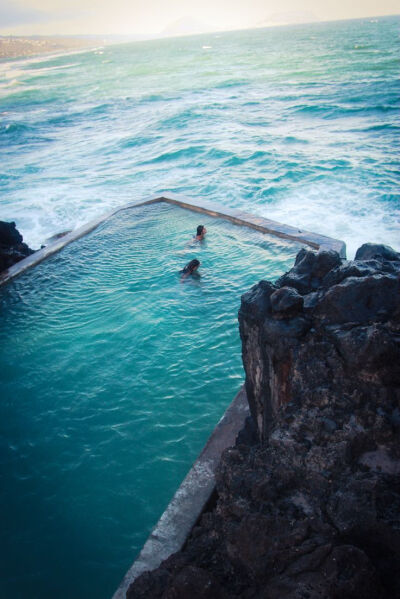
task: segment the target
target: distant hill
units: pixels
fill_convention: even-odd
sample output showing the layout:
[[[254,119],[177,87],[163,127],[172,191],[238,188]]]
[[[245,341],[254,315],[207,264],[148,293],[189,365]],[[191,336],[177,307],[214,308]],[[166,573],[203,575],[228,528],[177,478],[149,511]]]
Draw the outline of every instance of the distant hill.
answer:
[[[283,25],[296,24],[315,22],[319,20],[317,16],[313,12],[305,10],[306,11],[293,11],[277,13],[273,13],[261,21],[257,23],[257,27],[263,27]]]
[[[187,16],[178,19],[171,23],[160,32],[159,36],[164,37],[190,35],[205,33],[216,30],[213,27],[203,22],[192,17]]]

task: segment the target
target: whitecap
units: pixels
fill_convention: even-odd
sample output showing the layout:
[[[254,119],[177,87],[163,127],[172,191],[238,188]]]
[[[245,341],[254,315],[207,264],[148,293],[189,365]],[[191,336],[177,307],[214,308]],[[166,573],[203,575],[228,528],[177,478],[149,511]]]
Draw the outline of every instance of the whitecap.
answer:
[[[311,183],[296,189],[272,205],[261,209],[260,213],[264,216],[296,227],[345,241],[347,249],[347,257],[352,260],[357,249],[365,242],[383,243],[399,250],[399,226],[400,210],[394,206],[391,210],[377,199],[371,198],[371,190],[359,184],[356,195],[353,184],[326,180],[322,182]]]

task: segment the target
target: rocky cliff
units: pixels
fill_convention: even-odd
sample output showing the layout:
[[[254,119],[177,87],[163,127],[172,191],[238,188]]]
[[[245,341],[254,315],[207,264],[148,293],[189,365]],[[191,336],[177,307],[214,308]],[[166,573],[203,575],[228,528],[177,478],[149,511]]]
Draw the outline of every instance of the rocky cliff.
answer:
[[[0,272],[8,268],[17,262],[34,253],[34,250],[30,249],[26,243],[23,243],[23,238],[16,228],[15,222],[9,222],[0,221]]]
[[[252,417],[234,447],[224,452],[217,476],[217,500],[214,509],[204,514],[183,551],[172,556],[153,572],[143,574],[129,589],[126,598],[201,599],[318,599],[400,598],[400,314],[399,297],[400,255],[385,246],[366,244],[359,249],[354,261],[344,261],[334,252],[299,251],[294,268],[273,284],[263,280],[242,297],[239,318],[247,391]]]

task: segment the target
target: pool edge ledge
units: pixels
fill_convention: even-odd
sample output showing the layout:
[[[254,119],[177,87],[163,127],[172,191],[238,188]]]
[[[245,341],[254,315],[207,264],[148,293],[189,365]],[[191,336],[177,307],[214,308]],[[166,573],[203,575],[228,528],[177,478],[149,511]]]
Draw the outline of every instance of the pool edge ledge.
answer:
[[[137,558],[127,572],[111,599],[125,599],[128,588],[133,581],[143,572],[155,569],[168,557],[182,548],[195,524],[201,515],[215,488],[215,473],[221,457],[223,450],[234,445],[237,435],[244,425],[245,419],[250,414],[244,386],[242,386],[209,438],[206,444],[149,536]]]
[[[32,254],[0,273],[0,287],[21,274],[28,269],[36,265],[61,250],[66,246],[91,232],[108,219],[120,212],[128,209],[163,202],[179,206],[186,209],[218,218],[222,218],[240,226],[246,226],[261,232],[306,245],[318,250],[333,250],[338,252],[341,258],[346,258],[346,246],[343,241],[296,228],[288,225],[236,209],[232,209],[209,201],[200,201],[168,192],[126,204],[100,216]]]

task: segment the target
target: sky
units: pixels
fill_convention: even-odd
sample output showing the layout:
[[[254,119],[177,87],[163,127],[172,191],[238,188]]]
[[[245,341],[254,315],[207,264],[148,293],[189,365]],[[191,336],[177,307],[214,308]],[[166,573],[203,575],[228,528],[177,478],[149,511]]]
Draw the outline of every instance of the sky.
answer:
[[[53,35],[89,34],[108,35],[113,34],[155,36],[167,28],[169,33],[195,33],[196,29],[205,31],[238,29],[286,23],[345,19],[399,14],[399,0],[351,0],[269,0],[56,0],[0,0],[0,35]]]

